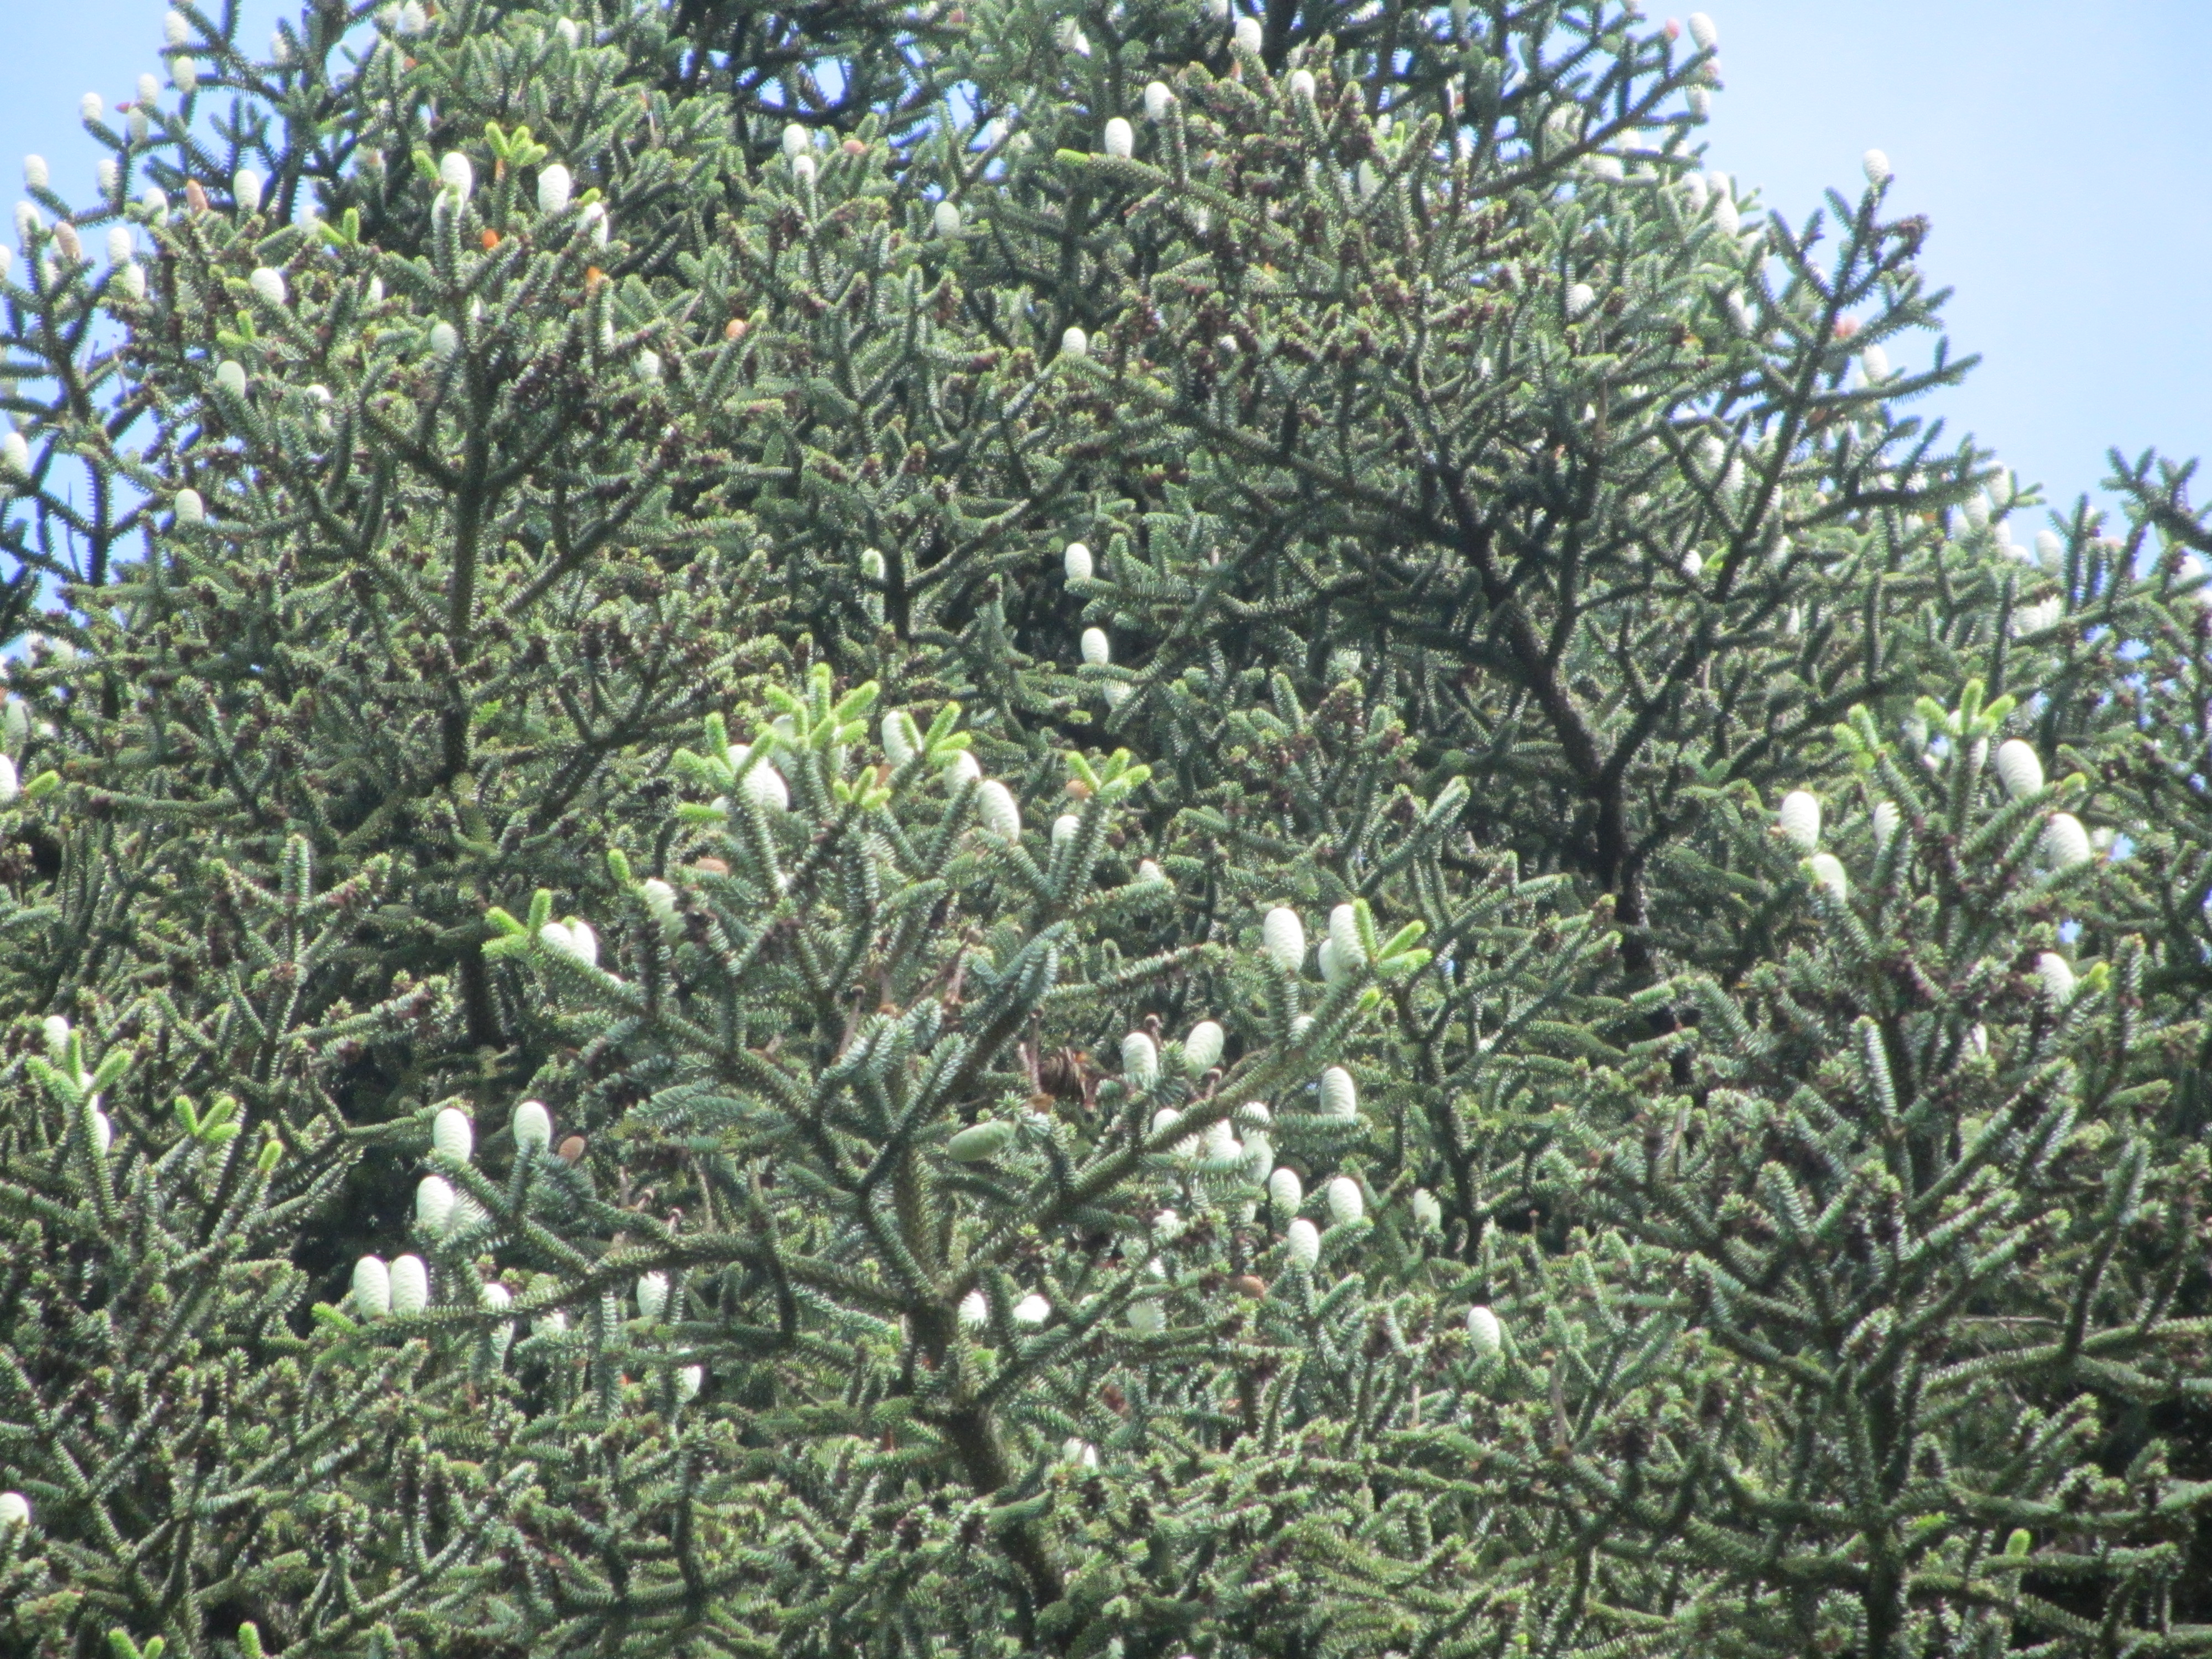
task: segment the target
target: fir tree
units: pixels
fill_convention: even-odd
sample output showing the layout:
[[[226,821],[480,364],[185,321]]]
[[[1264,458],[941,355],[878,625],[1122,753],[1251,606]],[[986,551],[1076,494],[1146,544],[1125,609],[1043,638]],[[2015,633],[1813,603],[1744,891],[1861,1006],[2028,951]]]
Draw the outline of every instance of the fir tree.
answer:
[[[5,289],[11,638],[0,807],[9,1046],[0,1164],[0,1632],[27,1653],[1743,1654],[2199,1652],[2211,1643],[2204,996],[2212,988],[2203,521],[2181,466],[2114,457],[2124,525],[2080,506],[2014,545],[2038,495],[1907,408],[1960,376],[1884,159],[1800,224],[1700,164],[1720,69],[1711,19],[1657,28],[1620,6],[805,6],[315,0],[256,53],[227,14],[182,4],[128,107],[82,109],[111,157],[82,204],[33,167]]]

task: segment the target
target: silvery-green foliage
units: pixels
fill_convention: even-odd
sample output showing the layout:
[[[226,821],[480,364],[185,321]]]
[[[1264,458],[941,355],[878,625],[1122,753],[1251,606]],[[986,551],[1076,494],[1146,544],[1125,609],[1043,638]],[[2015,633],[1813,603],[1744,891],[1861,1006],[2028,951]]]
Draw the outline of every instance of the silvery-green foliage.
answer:
[[[2144,941],[2114,936],[2057,1007],[2024,962],[2062,944],[2048,920],[2056,881],[2085,908],[2099,902],[2087,872],[2052,878],[2033,859],[2036,802],[2009,803],[1993,775],[1948,790],[1908,763],[1862,712],[1838,733],[1858,799],[1835,833],[1853,881],[1844,902],[1782,874],[1771,951],[1732,989],[1691,974],[1674,991],[1698,1017],[1662,1072],[1616,1063],[1569,1092],[1553,1132],[1492,1176],[1492,1207],[1541,1213],[1544,1227],[1483,1263],[1486,1298],[1547,1349],[1484,1430],[1482,1467],[1495,1490],[1545,1493],[1522,1518],[1604,1510],[1609,1523],[1588,1559],[1607,1597],[1644,1604],[1658,1573],[1702,1562],[1701,1589],[1674,1610],[1684,1635],[1726,1605],[1737,1650],[2009,1652],[2022,1632],[2079,1640],[2074,1595],[2094,1577],[2118,1619],[2152,1626],[2179,1586],[2178,1521],[2212,1495],[2136,1413],[2181,1397],[2202,1334],[2188,1240],[2205,1213],[2209,1171],[2201,1148],[2172,1150],[2163,1019],[2143,1010]],[[2012,706],[1968,686],[1957,710],[1931,710],[1966,737],[2002,726]],[[1904,827],[1877,847],[1864,808],[1894,801]],[[1770,840],[1755,799],[1736,821],[1747,851]]]
[[[21,1038],[9,1063],[0,1479],[31,1517],[0,1543],[6,1639],[70,1652],[639,1653],[1527,1654],[2185,1649],[2208,1619],[2194,1480],[2209,1467],[2174,1365],[2212,1291],[2171,1242],[2201,1214],[2193,1149],[2207,1119],[2204,525],[2180,469],[2124,468],[2124,537],[2084,506],[2042,530],[2033,490],[1910,412],[1960,374],[1886,162],[1802,222],[1701,166],[1720,77],[1711,18],[1675,33],[1621,5],[944,5],[361,1],[299,7],[265,56],[187,4],[127,109],[79,106],[106,156],[90,200],[33,167],[4,282],[0,635],[17,638],[0,736],[0,998]],[[1769,833],[1789,790],[1821,802],[1817,848]],[[2006,739],[2042,757],[2045,790],[2001,798]],[[1912,1346],[1949,1294],[1958,1361]],[[2070,1355],[2036,1346],[2068,1294]],[[1868,1425],[1907,1449],[1869,1476]]]
[[[1096,1548],[1127,1549],[1156,1503],[1217,1462],[1256,1474],[1295,1465],[1309,1430],[1352,1422],[1376,1437],[1419,1402],[1425,1366],[1464,1364],[1446,1330],[1459,1275],[1431,1259],[1389,1164],[1399,1138],[1365,1120],[1325,1120],[1306,1099],[1326,1065],[1363,1050],[1379,1064],[1377,1014],[1431,967],[1421,921],[1378,928],[1375,911],[1434,883],[1451,815],[1424,802],[1377,843],[1395,872],[1353,910],[1374,946],[1335,986],[1296,985],[1264,956],[1256,915],[1236,939],[1145,953],[1142,941],[1186,901],[1171,883],[1139,880],[1125,836],[1140,834],[1148,770],[1120,753],[1031,768],[1025,793],[1065,779],[1084,802],[1072,836],[1035,828],[1010,843],[983,823],[980,785],[946,771],[951,752],[1016,758],[937,709],[896,757],[875,749],[872,684],[839,694],[824,668],[752,715],[741,746],[719,716],[676,763],[689,788],[665,867],[681,927],[659,925],[626,857],[613,860],[630,915],[600,918],[611,949],[596,964],[545,942],[550,894],[525,918],[495,913],[496,954],[531,964],[586,1061],[575,1115],[606,1146],[574,1170],[664,1172],[622,1207],[593,1197],[532,1225],[527,1188],[470,1179],[497,1235],[498,1273],[528,1284],[499,1318],[550,1319],[580,1368],[558,1394],[517,1397],[548,1437],[601,1432],[656,1401],[667,1426],[639,1428],[661,1456],[698,1444],[700,1527],[622,1603],[633,1630],[680,1616],[686,1583],[732,1596],[755,1580],[749,1557],[705,1540],[838,1536],[899,1515],[897,1571],[841,1584],[822,1550],[791,1551],[746,1618],[763,1632],[787,1628],[777,1607],[811,1607],[831,1647],[883,1648],[896,1627],[1024,1626],[1088,1641],[1142,1635],[1134,1566],[1100,1580]],[[1268,1206],[1278,1150],[1316,1174],[1365,1167],[1388,1207],[1371,1215],[1342,1173],[1307,1262]],[[566,1644],[607,1629],[599,1570],[578,1555],[530,1601],[489,1604]],[[1224,1070],[1194,1077],[1158,1066],[1151,1032],[1194,981],[1224,1015]],[[668,1277],[670,1323],[649,1338],[597,1310],[643,1271]],[[1266,1597],[1193,1614],[1241,1644],[1275,1617]],[[738,1468],[707,1454],[714,1424],[743,1422],[756,1449]],[[773,811],[741,783],[770,758],[790,783],[790,810]],[[1151,1063],[1100,1073],[1084,1055],[1114,1045]],[[695,1365],[706,1381],[695,1402],[669,1395],[671,1375]],[[1194,1541],[1169,1547],[1174,1573],[1200,1571]],[[1377,1322],[1408,1333],[1403,1353],[1373,1346]],[[1464,940],[1486,950],[1502,935],[1463,919]]]
[[[526,1473],[458,1468],[438,1431],[451,1413],[422,1381],[419,1352],[342,1352],[307,1312],[319,1237],[340,1191],[398,1137],[428,1146],[428,1118],[365,1135],[346,1129],[330,1091],[338,1054],[396,1048],[454,1017],[439,987],[426,985],[328,1023],[301,1018],[301,990],[330,957],[351,948],[385,872],[317,891],[305,842],[292,841],[273,891],[229,867],[210,872],[231,931],[217,1017],[189,1018],[167,988],[118,988],[119,1000],[79,999],[75,1018],[48,1016],[37,1052],[16,1054],[0,1085],[0,1464],[35,1504],[36,1525],[0,1547],[0,1639],[15,1652],[76,1652],[118,1621],[185,1651],[205,1651],[205,1605],[236,1591],[243,1562],[271,1637],[362,1651],[395,1616],[439,1617],[450,1604],[457,1569],[483,1559],[528,1484]],[[100,872],[91,848],[73,850],[49,908],[13,912],[9,925],[57,957],[114,915],[129,872]],[[393,1508],[394,1479],[411,1498]]]

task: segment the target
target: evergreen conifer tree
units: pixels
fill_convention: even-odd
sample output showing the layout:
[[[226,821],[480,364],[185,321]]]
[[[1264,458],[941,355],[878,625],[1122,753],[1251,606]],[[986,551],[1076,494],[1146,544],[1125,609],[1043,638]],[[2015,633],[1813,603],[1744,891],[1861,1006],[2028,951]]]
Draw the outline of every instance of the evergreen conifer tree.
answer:
[[[2208,618],[2187,468],[2114,456],[2124,523],[2080,505],[2014,544],[2040,498],[1909,407],[1960,376],[1883,160],[1801,223],[1700,165],[1720,70],[1711,20],[1655,25],[1631,3],[739,5],[726,0],[312,0],[257,52],[226,9],[182,3],[162,21],[166,76],[82,115],[110,156],[82,198],[29,165],[5,297],[9,696],[1,725],[0,1648],[42,1654],[1689,1655],[2174,1654],[2212,1649],[2212,1232]]]

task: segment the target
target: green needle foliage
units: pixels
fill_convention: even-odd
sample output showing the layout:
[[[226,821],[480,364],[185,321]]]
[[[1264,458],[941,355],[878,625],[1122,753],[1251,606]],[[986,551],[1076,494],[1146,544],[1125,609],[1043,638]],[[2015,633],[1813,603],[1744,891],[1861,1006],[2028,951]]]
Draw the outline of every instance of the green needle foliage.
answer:
[[[721,0],[313,0],[258,53],[227,10],[183,4],[164,21],[167,75],[83,117],[108,157],[83,203],[33,166],[0,289],[8,680],[0,750],[0,1650],[45,1656],[2180,1656],[2212,1650],[2212,636],[2188,466],[2112,457],[2122,514],[2050,514],[1989,456],[1910,410],[1963,374],[1884,161],[1800,223],[1698,165],[1720,75],[1714,32],[1595,3],[741,6]]]

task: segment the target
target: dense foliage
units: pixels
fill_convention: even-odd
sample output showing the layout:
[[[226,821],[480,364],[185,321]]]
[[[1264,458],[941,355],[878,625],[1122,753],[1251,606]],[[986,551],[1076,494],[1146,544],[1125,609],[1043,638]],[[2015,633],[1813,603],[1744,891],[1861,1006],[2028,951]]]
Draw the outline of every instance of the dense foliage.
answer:
[[[2114,460],[2124,523],[2079,506],[2014,544],[2039,498],[1910,409],[1957,377],[1920,264],[1926,224],[1887,216],[1887,163],[1798,223],[1698,166],[1720,77],[1713,28],[1588,3],[756,4],[730,0],[312,0],[257,54],[209,7],[168,15],[167,80],[82,113],[112,157],[80,203],[33,157],[4,281],[9,678],[0,779],[0,1650],[32,1654],[1696,1655],[2185,1654],[2212,1650],[2211,635],[2186,468]]]

